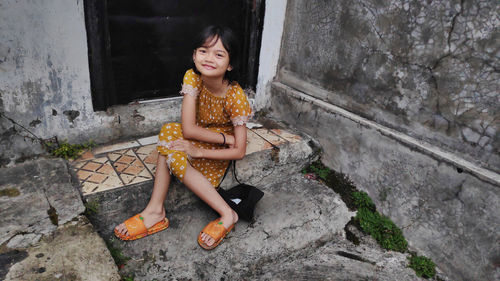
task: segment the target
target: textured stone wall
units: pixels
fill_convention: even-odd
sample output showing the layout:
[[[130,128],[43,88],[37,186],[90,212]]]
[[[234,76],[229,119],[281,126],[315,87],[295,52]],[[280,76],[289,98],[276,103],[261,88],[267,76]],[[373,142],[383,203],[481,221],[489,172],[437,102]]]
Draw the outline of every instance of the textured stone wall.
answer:
[[[319,141],[323,149],[323,161],[330,167],[348,174],[358,187],[368,192],[382,212],[390,217],[402,228],[412,248],[432,258],[452,280],[495,280],[500,278],[498,204],[500,197],[500,15],[499,1],[445,0],[441,1],[401,0],[313,0],[307,1],[289,0],[279,64],[279,74],[271,89],[271,114],[310,134]],[[422,143],[440,152],[436,155],[429,150],[417,148]],[[479,170],[488,173],[489,177],[481,177]],[[471,169],[461,169],[459,161]]]
[[[331,93],[324,99],[370,119],[436,145],[492,170],[500,171],[500,6],[497,0],[448,0],[444,1],[374,0],[313,0],[307,1],[289,0],[279,67],[294,76],[321,87]],[[287,77],[282,76],[280,80],[286,83]]]
[[[367,192],[374,201],[379,211],[388,216],[402,229],[411,249],[432,259],[450,280],[498,280],[500,276],[500,244],[500,227],[498,220],[500,213],[498,206],[500,199],[500,185],[481,180],[476,175],[466,171],[460,172],[451,164],[408,145],[380,129],[365,122],[359,122],[331,108],[331,104],[316,102],[306,95],[280,83],[274,83],[272,87],[272,114],[282,120],[292,124],[305,133],[309,134],[319,141],[323,150],[322,161],[328,166],[347,174],[357,187]]]

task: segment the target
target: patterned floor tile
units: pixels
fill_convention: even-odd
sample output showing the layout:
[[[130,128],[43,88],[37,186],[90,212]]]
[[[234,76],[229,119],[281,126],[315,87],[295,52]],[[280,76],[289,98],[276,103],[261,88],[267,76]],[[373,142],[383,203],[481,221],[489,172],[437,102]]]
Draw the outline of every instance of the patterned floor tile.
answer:
[[[76,161],[89,160],[95,158],[93,153],[91,152],[93,151],[85,151],[80,157],[75,160]]]
[[[92,175],[94,173],[87,171],[83,170],[79,170],[77,173],[78,178],[82,181],[84,181]]]
[[[136,149],[135,148],[135,152],[143,162],[152,175],[154,175],[156,171],[156,164],[158,156],[158,153],[156,149],[156,144],[150,144],[152,145],[143,146]]]
[[[246,155],[253,153],[257,151],[264,150],[272,148],[272,146],[262,138],[252,131],[248,129],[247,136],[247,144]]]
[[[119,150],[128,149],[134,147],[136,147],[140,145],[137,141],[129,141],[131,142],[127,142],[110,145],[104,146],[99,147],[93,150],[93,152],[95,155],[109,152]]]
[[[148,155],[142,154],[137,154],[133,151],[140,148],[135,148],[133,149],[128,149],[116,151],[107,154],[110,159],[116,159],[111,161],[114,167],[117,172],[119,177],[125,185],[150,180],[153,178],[152,174],[149,172],[140,158],[139,155],[146,157]],[[141,152],[146,152],[146,150],[142,148]]]
[[[77,168],[81,168],[85,163],[86,165],[87,161],[74,161],[76,162],[72,162],[70,163],[72,167]]]
[[[98,187],[100,185],[93,183],[87,182],[83,182],[85,183],[82,183],[82,190],[83,194],[90,194],[94,192]]]
[[[158,157],[158,153],[156,149],[157,136],[152,136],[135,141],[98,148],[91,152],[86,153],[70,164],[80,180],[83,194],[89,194],[107,190],[131,184],[152,180],[156,170],[156,164]],[[250,154],[258,151],[270,149],[275,146],[288,142],[296,142],[301,140],[301,137],[286,131],[277,129],[270,130],[253,125],[253,129],[247,129],[247,149],[246,154]]]
[[[292,143],[301,141],[302,139],[303,138],[298,135],[296,135],[284,130],[278,129],[273,129],[269,130],[276,134],[283,138]]]
[[[71,163],[72,166],[76,173],[79,180],[80,180],[82,191],[84,195],[100,191],[104,189],[108,189],[123,186],[123,183],[118,176],[116,172],[111,165],[111,161],[106,157],[97,158],[84,161],[76,162]]]
[[[92,171],[93,172],[100,168],[102,165],[101,163],[91,162],[93,161],[88,161],[87,164],[86,164],[81,168],[88,171]]]
[[[252,131],[258,135],[263,138],[269,143],[269,147],[273,147],[271,146],[273,145],[277,146],[281,144],[286,143],[286,140],[264,128],[260,128],[258,129],[253,129]],[[265,149],[269,148],[267,147],[263,148]]]

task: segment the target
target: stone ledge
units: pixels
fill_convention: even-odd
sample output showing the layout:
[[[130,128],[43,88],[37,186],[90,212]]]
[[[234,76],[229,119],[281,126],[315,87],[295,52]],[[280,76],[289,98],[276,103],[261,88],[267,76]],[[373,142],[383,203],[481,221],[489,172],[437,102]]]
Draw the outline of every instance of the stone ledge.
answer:
[[[312,140],[306,136],[295,142],[283,142],[273,147],[255,151],[247,155],[244,159],[236,161],[236,170],[238,179],[242,182],[260,187],[264,184],[268,185],[286,179],[286,177],[296,173],[315,157],[314,150],[311,144]],[[91,217],[93,224],[104,237],[112,236],[113,229],[118,223],[139,212],[148,204],[154,182],[150,180],[139,183],[95,193],[84,195],[85,200],[91,204],[98,206],[98,214]],[[165,204],[167,212],[175,212],[193,204],[202,204],[198,198],[174,177],[169,188],[167,199]],[[232,169],[230,169],[220,187],[227,188],[237,184],[234,178]]]
[[[123,254],[132,258],[121,272],[125,274],[135,272],[135,280],[222,280],[249,280],[254,278],[244,278],[238,275],[247,272],[247,268],[259,260],[308,248],[319,240],[326,239],[343,239],[345,225],[355,213],[350,212],[337,194],[320,183],[303,178],[301,174],[296,173],[273,184],[266,184],[262,182],[260,186],[266,193],[257,206],[255,214],[255,222],[251,223],[240,221],[222,244],[212,251],[205,251],[198,246],[196,237],[205,224],[218,216],[211,209],[199,200],[178,208],[172,208],[167,204],[167,215],[171,223],[167,230],[132,242],[123,242],[113,238],[109,238],[117,248],[122,248]]]
[[[300,100],[314,104],[331,113],[338,114],[359,124],[366,127],[375,129],[381,133],[425,154],[435,158],[440,161],[444,161],[448,163],[464,170],[481,179],[497,186],[500,186],[500,174],[475,164],[453,153],[444,150],[427,142],[421,141],[375,122],[348,111],[342,108],[297,90],[285,84],[278,82],[273,82],[273,86]],[[318,89],[312,85],[305,88],[310,92],[317,96],[323,97],[326,91]]]

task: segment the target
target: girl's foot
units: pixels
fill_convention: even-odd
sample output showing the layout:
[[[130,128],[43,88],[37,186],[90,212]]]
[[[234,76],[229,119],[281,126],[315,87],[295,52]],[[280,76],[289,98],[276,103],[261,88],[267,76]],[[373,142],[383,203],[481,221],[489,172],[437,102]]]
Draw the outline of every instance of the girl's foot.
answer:
[[[232,225],[236,224],[238,220],[238,216],[236,212],[232,210],[231,211],[231,215],[221,216],[220,220],[223,222],[223,226],[227,229]],[[210,236],[208,234],[202,233],[201,236],[202,241],[209,247],[213,245],[216,241]]]
[[[166,217],[165,211],[163,208],[161,212],[156,212],[145,209],[139,215],[143,218],[143,222],[146,228],[149,228],[161,221]],[[127,228],[124,223],[122,223],[114,228],[120,234],[125,236],[129,235]]]

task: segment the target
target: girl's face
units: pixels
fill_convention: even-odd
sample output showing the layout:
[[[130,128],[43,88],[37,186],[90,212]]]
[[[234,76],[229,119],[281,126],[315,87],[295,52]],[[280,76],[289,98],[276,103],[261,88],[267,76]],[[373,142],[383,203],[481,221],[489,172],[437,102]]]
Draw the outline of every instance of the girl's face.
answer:
[[[207,40],[204,45],[194,50],[193,56],[193,60],[195,65],[197,69],[203,76],[213,78],[219,78],[223,79],[225,72],[232,70],[230,63],[229,53],[227,51],[219,38],[214,37]]]

